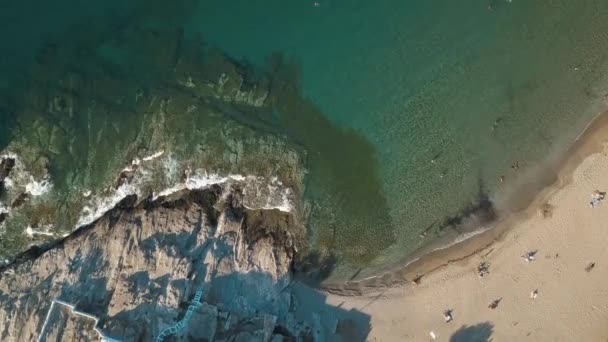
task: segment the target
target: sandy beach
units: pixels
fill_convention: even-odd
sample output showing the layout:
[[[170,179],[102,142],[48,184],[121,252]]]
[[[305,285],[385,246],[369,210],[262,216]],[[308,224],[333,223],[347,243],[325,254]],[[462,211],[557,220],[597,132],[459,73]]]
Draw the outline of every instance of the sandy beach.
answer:
[[[357,296],[329,295],[328,302],[346,309],[358,309],[371,316],[371,331],[368,337],[369,341],[432,341],[431,331],[437,341],[608,341],[608,288],[603,281],[608,278],[608,200],[594,207],[590,206],[591,196],[595,190],[608,191],[608,147],[606,140],[608,129],[604,122],[598,122],[591,127],[562,165],[559,178],[555,183],[541,192],[525,213],[520,213],[511,227],[493,242],[477,250],[473,255],[457,261],[453,258],[423,276],[418,285],[410,282]],[[485,261],[489,266],[489,274],[479,277],[478,266]],[[453,321],[446,323],[442,314],[448,309],[452,310]],[[530,251],[536,251],[535,260],[528,261],[521,256]],[[488,306],[495,300],[500,300],[494,310]],[[531,295],[535,289],[537,294],[534,300]]]

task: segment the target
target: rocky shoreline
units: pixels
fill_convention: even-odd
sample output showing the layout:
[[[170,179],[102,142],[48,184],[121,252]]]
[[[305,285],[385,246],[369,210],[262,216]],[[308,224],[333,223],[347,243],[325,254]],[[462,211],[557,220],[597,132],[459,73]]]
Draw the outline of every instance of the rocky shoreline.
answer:
[[[32,245],[59,238],[81,225],[89,223],[127,195],[149,196],[182,183],[187,177],[234,176],[244,179],[250,186],[246,190],[250,207],[278,207],[294,200],[302,193],[305,152],[270,128],[259,112],[269,110],[270,81],[263,76],[255,77],[251,71],[217,51],[200,45],[199,41],[186,38],[182,29],[156,30],[133,25],[114,32],[111,38],[79,42],[52,41],[39,50],[31,69],[22,82],[15,85],[15,98],[0,100],[0,104],[16,118],[10,141],[6,146],[0,146],[0,179],[9,178],[12,186],[0,187],[0,207],[19,206],[18,210],[0,210],[0,260],[8,259]],[[47,185],[45,195],[35,199],[36,191],[28,193],[26,186]],[[105,50],[122,52],[119,61]],[[35,234],[28,235],[23,232],[28,225]],[[276,190],[276,194],[270,193],[270,187]]]

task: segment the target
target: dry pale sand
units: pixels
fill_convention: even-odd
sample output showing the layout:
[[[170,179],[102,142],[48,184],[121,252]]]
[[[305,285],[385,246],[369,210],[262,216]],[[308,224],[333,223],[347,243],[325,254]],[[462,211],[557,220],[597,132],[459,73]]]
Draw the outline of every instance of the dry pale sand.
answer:
[[[448,264],[424,276],[420,285],[409,284],[390,288],[382,293],[353,297],[329,295],[328,302],[334,305],[360,310],[370,315],[372,329],[367,340],[374,341],[431,341],[430,332],[435,332],[437,341],[486,341],[488,336],[493,341],[608,341],[608,198],[596,208],[590,208],[591,193],[596,189],[608,192],[608,150],[604,147],[600,153],[591,154],[565,179],[560,180],[552,192],[544,197],[553,208],[550,218],[535,214],[524,218],[495,243],[466,260]],[[482,278],[475,271],[481,261],[490,262],[490,274]],[[530,250],[539,250],[535,260],[529,263],[520,256]],[[453,309],[453,322],[445,323],[442,314],[445,309]],[[460,339],[464,327],[481,337],[476,339],[466,334]],[[492,300],[503,298],[495,310],[488,308]],[[538,297],[533,300],[529,294],[538,288]],[[592,261],[596,266],[588,273],[585,269]]]

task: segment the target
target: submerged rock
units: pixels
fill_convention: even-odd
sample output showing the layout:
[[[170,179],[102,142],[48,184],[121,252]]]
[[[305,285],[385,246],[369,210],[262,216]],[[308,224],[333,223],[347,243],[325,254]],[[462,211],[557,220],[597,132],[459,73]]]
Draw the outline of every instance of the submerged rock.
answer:
[[[0,182],[3,182],[5,178],[9,175],[12,169],[15,165],[15,158],[5,157],[0,162]]]

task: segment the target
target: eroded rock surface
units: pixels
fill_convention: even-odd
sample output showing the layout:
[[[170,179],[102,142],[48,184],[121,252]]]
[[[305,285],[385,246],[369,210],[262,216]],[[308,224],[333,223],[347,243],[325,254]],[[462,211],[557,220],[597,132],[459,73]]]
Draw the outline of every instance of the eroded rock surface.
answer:
[[[351,340],[363,339],[369,326],[364,315],[331,307],[324,303],[323,295],[293,282],[289,274],[297,243],[293,230],[299,226],[292,215],[276,210],[248,210],[241,206],[239,189],[224,189],[215,185],[209,189],[188,192],[154,201],[128,198],[93,224],[79,230],[55,245],[31,250],[3,268],[0,280],[0,341],[34,341],[44,331],[43,340],[52,341],[72,340],[77,341],[100,340],[102,335],[123,341],[154,341],[160,336],[166,341],[276,341]],[[353,325],[357,327],[342,337],[338,326]],[[55,308],[48,314],[55,299]],[[61,302],[73,305],[73,310]]]

